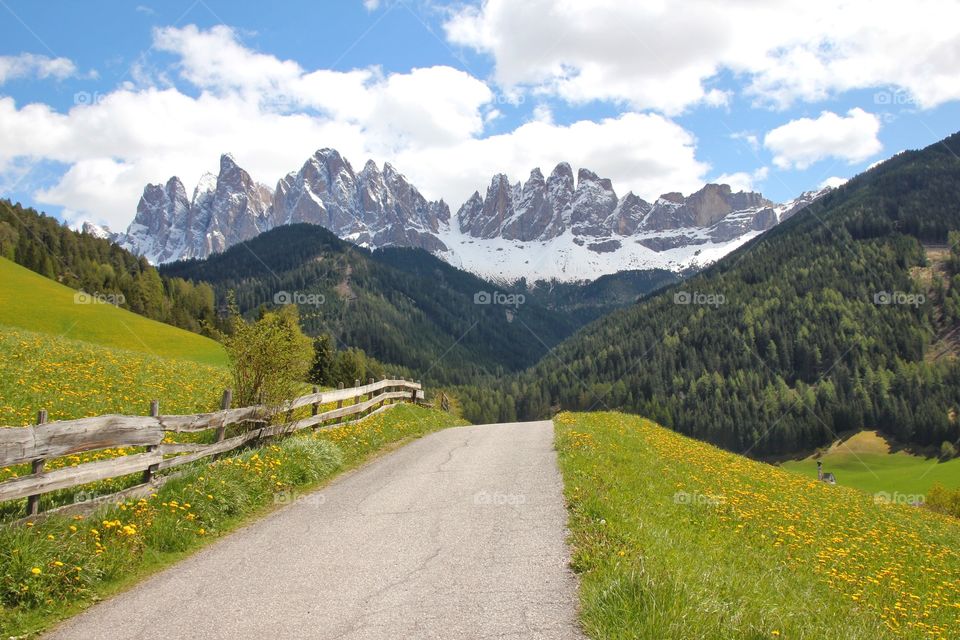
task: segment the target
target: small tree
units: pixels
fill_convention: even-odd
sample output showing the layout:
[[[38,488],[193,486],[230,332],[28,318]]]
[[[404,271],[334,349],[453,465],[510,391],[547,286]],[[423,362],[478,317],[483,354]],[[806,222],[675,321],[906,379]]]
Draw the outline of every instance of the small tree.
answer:
[[[954,444],[948,441],[944,441],[941,446],[940,451],[940,457],[945,460],[953,459],[957,454],[957,450]]]
[[[335,352],[332,339],[329,334],[321,334],[314,339],[313,346],[313,360],[308,379],[312,384],[319,385],[333,385],[336,383],[333,370],[335,362]]]
[[[335,382],[342,382],[347,387],[352,386],[356,380],[360,380],[362,385],[366,383],[366,359],[362,351],[352,347],[336,353],[335,372]]]
[[[300,329],[298,311],[296,305],[288,305],[278,310],[266,312],[255,322],[248,323],[236,311],[235,306],[231,311],[231,334],[224,338],[224,343],[230,359],[234,386],[233,390],[236,407],[260,404],[278,407],[299,395],[311,365],[312,357],[311,341]]]

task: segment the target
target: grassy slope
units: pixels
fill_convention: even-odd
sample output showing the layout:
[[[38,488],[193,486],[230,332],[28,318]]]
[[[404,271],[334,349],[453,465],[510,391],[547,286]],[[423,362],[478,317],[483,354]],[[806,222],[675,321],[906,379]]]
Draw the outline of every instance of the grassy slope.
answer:
[[[166,484],[154,497],[103,511],[86,518],[54,517],[30,527],[1,527],[0,534],[0,637],[34,634],[104,597],[130,586],[279,505],[291,503],[307,491],[316,489],[334,476],[408,440],[447,427],[461,425],[463,421],[447,413],[403,404],[358,423],[337,428],[292,436],[204,464],[198,462],[185,475]]]
[[[167,359],[139,352],[106,347],[46,334],[0,326],[0,426],[17,426],[33,423],[38,409],[47,409],[50,421],[110,413],[146,415],[151,400],[158,399],[162,413],[193,413],[217,410],[221,391],[229,385],[229,373],[225,368],[182,360]]]
[[[825,471],[833,472],[841,485],[854,487],[872,493],[884,492],[890,494],[923,495],[935,482],[949,488],[960,487],[960,458],[942,462],[935,458],[926,458],[901,451],[891,452],[888,445],[874,432],[861,432],[842,443],[832,446],[829,451],[819,458],[823,463]],[[784,462],[781,467],[815,479],[817,473],[816,458],[811,456],[802,460]]]
[[[222,346],[210,339],[166,324],[154,321],[108,304],[76,304],[74,298],[76,291],[0,257],[0,324],[148,354],[166,358],[194,361],[215,366],[226,366],[227,358]]]
[[[563,414],[556,417],[557,443],[569,506],[574,568],[581,574],[581,619],[589,635],[596,638],[822,638],[869,639],[891,637],[950,638],[960,633],[960,522],[912,507],[875,503],[871,497],[848,487],[833,487],[693,441],[638,417],[614,413]]]

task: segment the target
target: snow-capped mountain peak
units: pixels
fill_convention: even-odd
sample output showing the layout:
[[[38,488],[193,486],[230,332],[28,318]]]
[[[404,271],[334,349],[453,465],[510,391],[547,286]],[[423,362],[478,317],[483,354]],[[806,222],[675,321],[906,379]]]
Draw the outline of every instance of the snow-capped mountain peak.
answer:
[[[470,196],[453,217],[445,201],[428,201],[410,181],[388,162],[381,167],[369,159],[358,173],[336,149],[321,148],[294,171],[281,178],[273,190],[253,180],[229,153],[221,156],[218,175],[204,173],[189,199],[179,178],[145,186],[134,220],[125,233],[110,236],[123,246],[155,263],[206,256],[280,225],[305,222],[324,226],[342,238],[367,247],[399,246],[420,247],[478,274],[504,280],[551,278],[570,280],[589,279],[624,269],[679,268],[715,260],[744,241],[792,215],[826,192],[805,192],[792,201],[778,205],[753,192],[733,192],[728,185],[709,184],[689,196],[667,191],[651,204],[630,191],[619,197],[611,181],[584,167],[575,171],[562,161],[545,177],[539,166],[531,170],[526,180],[512,183],[506,174],[495,174],[486,189]],[[84,225],[87,233],[102,235],[110,232],[94,225]]]

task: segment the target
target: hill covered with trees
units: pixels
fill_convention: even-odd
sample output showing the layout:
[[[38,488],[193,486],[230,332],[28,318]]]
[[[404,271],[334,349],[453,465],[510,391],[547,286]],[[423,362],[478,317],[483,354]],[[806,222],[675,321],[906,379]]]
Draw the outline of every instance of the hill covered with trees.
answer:
[[[320,226],[305,224],[279,227],[204,260],[190,260],[162,266],[164,276],[211,283],[221,301],[232,291],[241,313],[251,314],[261,307],[291,302],[298,305],[304,331],[311,335],[331,334],[338,348],[355,347],[384,363],[396,364],[415,372],[426,381],[469,384],[483,377],[498,377],[534,365],[551,348],[597,314],[631,303],[637,296],[674,278],[667,275],[633,276],[615,286],[600,286],[595,293],[583,285],[564,285],[555,295],[543,290],[531,293],[524,285],[508,287],[491,283],[446,263],[421,249],[387,248],[371,252],[344,241]]]
[[[645,415],[678,431],[738,451],[762,454],[796,451],[826,443],[841,431],[866,427],[879,429],[904,442],[936,445],[959,438],[960,372],[951,347],[960,307],[959,259],[956,244],[945,264],[931,264],[927,245],[946,245],[949,232],[960,227],[960,133],[922,150],[902,153],[859,176],[698,275],[587,326],[522,375],[458,391],[469,419],[540,418],[559,408],[578,410],[616,408]]]

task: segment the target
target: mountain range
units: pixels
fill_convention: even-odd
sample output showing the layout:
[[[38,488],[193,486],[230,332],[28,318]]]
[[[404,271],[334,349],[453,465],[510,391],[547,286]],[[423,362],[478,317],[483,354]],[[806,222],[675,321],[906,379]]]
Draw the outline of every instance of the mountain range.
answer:
[[[254,180],[228,153],[221,157],[218,175],[204,174],[190,198],[180,178],[145,186],[134,220],[122,234],[86,223],[85,232],[107,238],[156,264],[209,256],[278,226],[305,222],[323,226],[342,239],[370,249],[392,246],[422,248],[456,266],[490,279],[513,282],[520,278],[569,281],[586,280],[628,269],[666,268],[675,271],[714,260],[790,216],[824,193],[811,191],[788,203],[775,204],[756,192],[733,192],[728,185],[708,184],[694,194],[666,193],[651,204],[631,192],[618,197],[610,180],[582,167],[575,175],[569,163],[559,163],[547,177],[536,167],[525,182],[512,183],[505,174],[496,174],[483,195],[477,190],[454,214],[443,200],[430,201],[392,165],[367,162],[358,173],[336,149],[318,149],[299,169],[284,176],[273,189]]]

